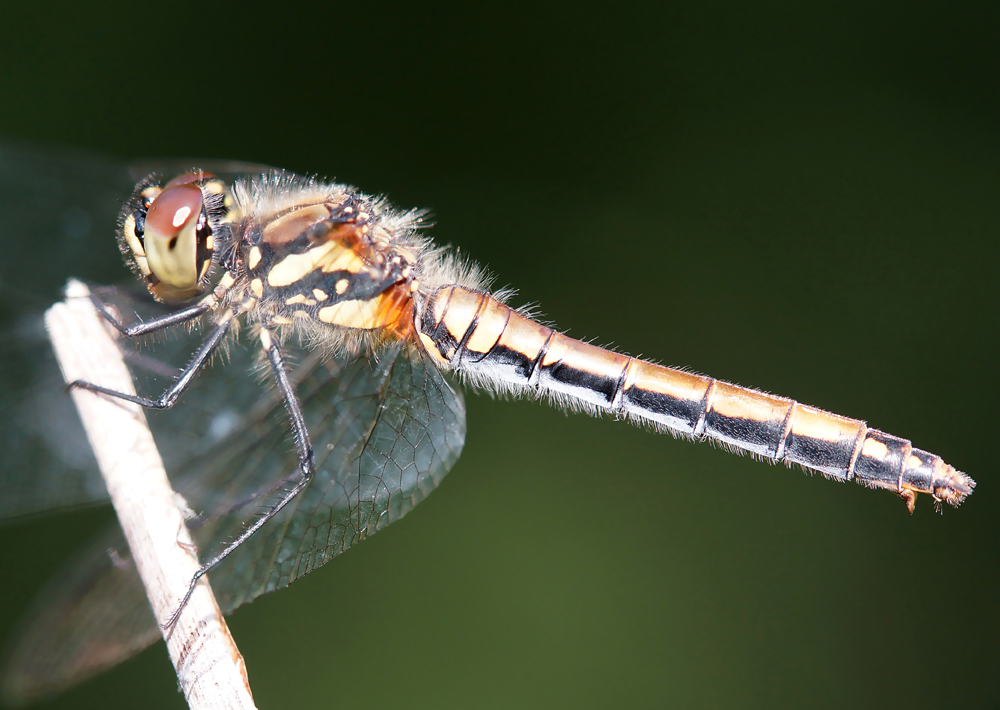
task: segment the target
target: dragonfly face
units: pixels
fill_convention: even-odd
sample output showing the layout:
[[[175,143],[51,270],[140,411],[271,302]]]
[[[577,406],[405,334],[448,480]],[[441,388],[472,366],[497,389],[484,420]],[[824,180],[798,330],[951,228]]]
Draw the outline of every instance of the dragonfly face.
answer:
[[[188,300],[204,291],[217,258],[216,233],[225,229],[227,187],[213,175],[198,172],[180,175],[161,188],[151,177],[140,182],[122,213],[119,229],[119,246],[127,264],[145,283],[153,296],[161,301],[170,303]]]
[[[222,609],[228,612],[266,592],[283,587],[407,512],[438,484],[460,455],[465,433],[464,405],[441,372],[453,372],[476,387],[549,398],[563,407],[607,413],[697,440],[709,439],[775,461],[798,465],[828,477],[894,491],[911,508],[918,492],[957,507],[976,484],[936,456],[862,422],[770,395],[619,354],[567,337],[503,303],[472,271],[440,251],[419,230],[421,212],[403,212],[348,187],[272,170],[227,183],[205,172],[189,174],[160,188],[151,181],[141,182],[122,216],[120,242],[125,257],[155,298],[181,309],[137,326],[121,324],[126,335],[138,335],[199,320],[210,333],[186,369],[162,396],[141,400],[146,406],[169,407],[241,322],[266,356],[278,390],[251,397],[228,431],[187,465],[175,485],[198,514],[192,530]],[[109,563],[104,540],[78,568],[74,588],[60,587],[25,640],[6,684],[29,696],[43,683],[69,683],[122,659],[159,636],[129,566]],[[110,649],[97,664],[79,654],[83,644]],[[228,369],[251,370],[252,355],[237,350]]]

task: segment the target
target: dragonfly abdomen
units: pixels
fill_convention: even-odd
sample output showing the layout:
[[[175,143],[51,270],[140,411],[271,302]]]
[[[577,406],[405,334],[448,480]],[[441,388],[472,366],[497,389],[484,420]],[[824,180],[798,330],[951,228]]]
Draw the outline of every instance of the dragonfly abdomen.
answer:
[[[920,491],[957,506],[974,487],[972,479],[950,467],[935,455],[913,448],[909,441],[869,428],[863,421],[840,416],[784,398],[626,356],[566,336],[536,322],[485,294],[457,286],[446,286],[434,292],[423,303],[417,319],[417,332],[424,346],[436,359],[466,375],[473,382],[505,391],[534,390],[567,405],[612,412],[696,439],[710,439],[736,450],[745,451],[765,459],[799,465],[828,477],[894,491],[905,499],[912,511],[914,495]]]

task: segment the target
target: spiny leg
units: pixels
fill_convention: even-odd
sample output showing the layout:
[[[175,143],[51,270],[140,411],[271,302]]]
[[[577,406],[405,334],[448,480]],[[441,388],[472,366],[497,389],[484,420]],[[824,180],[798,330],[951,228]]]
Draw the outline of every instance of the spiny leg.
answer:
[[[217,325],[195,353],[188,365],[182,370],[173,384],[157,399],[146,398],[117,391],[88,382],[79,380],[70,383],[67,387],[85,389],[128,401],[147,408],[163,410],[170,408],[190,385],[196,375],[207,363],[214,351],[224,338],[234,318],[233,310],[223,315],[223,321]]]
[[[244,497],[208,515],[198,515],[185,522],[189,530],[195,530],[215,522],[228,515],[247,506],[257,500],[270,498],[273,494],[298,480],[302,474],[299,468],[276,483],[270,483],[260,487]]]
[[[176,622],[195,590],[198,580],[222,561],[253,535],[305,489],[314,477],[315,469],[312,445],[300,404],[296,396],[280,351],[280,345],[271,338],[270,332],[262,327],[260,336],[262,345],[266,351],[277,386],[282,396],[288,413],[299,458],[299,480],[284,493],[283,497],[214,557],[202,565],[192,578],[188,588],[176,609],[161,627],[169,630]]]
[[[210,301],[204,301],[154,319],[127,326],[122,323],[108,308],[98,296],[91,294],[90,299],[94,306],[106,321],[127,337],[136,337],[184,323],[191,321],[209,311],[214,304]]]

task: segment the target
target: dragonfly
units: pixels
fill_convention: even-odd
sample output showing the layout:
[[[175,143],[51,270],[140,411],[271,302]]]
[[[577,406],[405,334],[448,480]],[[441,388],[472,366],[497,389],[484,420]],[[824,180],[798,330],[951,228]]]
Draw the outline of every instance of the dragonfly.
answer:
[[[142,395],[125,395],[92,382],[72,383],[107,396],[129,399],[153,410],[177,409],[150,420],[178,492],[193,512],[189,524],[203,565],[194,580],[207,573],[224,613],[286,586],[407,513],[439,485],[461,455],[467,426],[460,384],[505,395],[542,398],[568,410],[609,415],[683,438],[712,441],[728,449],[898,494],[912,513],[917,494],[957,507],[973,491],[975,481],[934,455],[859,421],[780,397],[620,353],[569,337],[508,303],[510,293],[492,290],[479,268],[431,242],[421,210],[402,210],[349,186],[285,172],[224,163],[186,170],[166,182],[154,175],[140,178],[117,216],[119,250],[142,286],[140,293],[98,288],[96,304],[117,333]],[[119,530],[100,538],[42,593],[3,670],[3,692],[11,698],[32,698],[73,684],[133,655],[161,636]],[[51,462],[56,445],[41,431],[25,432],[33,417],[22,419],[16,438],[48,484],[46,494],[7,473],[0,516],[10,517],[102,496],[99,486],[63,474],[64,469],[93,470],[90,460]],[[44,387],[48,413],[70,406],[58,382],[51,379],[15,399],[27,407],[37,406]],[[0,155],[21,181],[40,172],[39,160],[8,149]],[[85,217],[68,206],[48,228],[71,236]],[[106,176],[124,182],[118,170],[108,165]],[[112,204],[104,194],[87,196]]]

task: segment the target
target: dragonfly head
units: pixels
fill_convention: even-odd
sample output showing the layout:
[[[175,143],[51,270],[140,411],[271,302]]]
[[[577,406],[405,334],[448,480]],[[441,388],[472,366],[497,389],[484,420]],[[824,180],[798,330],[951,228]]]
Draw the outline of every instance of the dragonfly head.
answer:
[[[132,198],[123,210],[119,233],[120,250],[132,270],[143,279],[155,299],[169,303],[185,302],[201,294],[208,286],[213,266],[217,260],[221,219],[225,211],[226,185],[212,174],[196,171],[176,177],[161,188],[152,176],[138,184]]]

